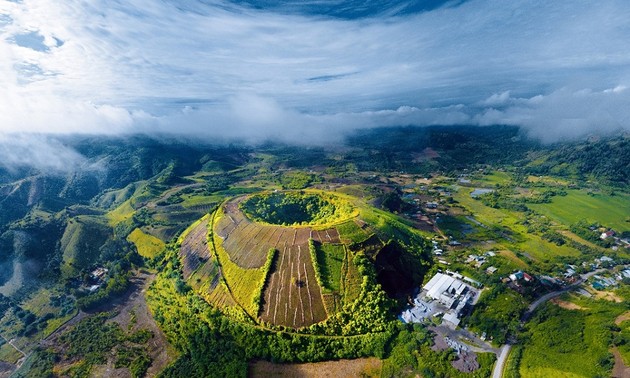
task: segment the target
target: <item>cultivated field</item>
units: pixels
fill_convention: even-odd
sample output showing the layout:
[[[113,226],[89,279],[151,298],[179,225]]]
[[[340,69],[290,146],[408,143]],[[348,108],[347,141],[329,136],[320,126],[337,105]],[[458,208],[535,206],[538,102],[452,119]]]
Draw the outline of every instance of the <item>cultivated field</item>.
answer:
[[[127,240],[133,243],[136,247],[140,255],[147,258],[152,258],[154,257],[165,248],[165,243],[161,240],[155,236],[144,233],[140,228],[136,228],[129,236],[128,234]]]
[[[236,305],[232,297],[220,283],[222,275],[220,267],[215,256],[212,254],[207,242],[208,228],[210,217],[204,217],[201,221],[194,224],[190,229],[186,231],[182,239],[179,254],[180,259],[182,262],[182,268],[184,279],[188,280],[197,291],[201,295],[207,300],[219,307],[232,306]]]
[[[244,196],[227,202],[217,213],[214,225],[215,245],[230,290],[236,300],[252,316],[258,315],[264,322],[296,328],[307,326],[325,320],[328,315],[325,308],[322,290],[316,278],[314,265],[309,252],[309,240],[313,239],[326,249],[330,245],[341,245],[339,233],[335,228],[316,230],[310,227],[291,227],[256,223],[248,219],[238,207]],[[262,269],[270,249],[276,249],[278,253],[266,279],[263,274]],[[256,309],[256,288],[263,285],[259,307]],[[339,277],[330,279],[334,286],[339,286]],[[334,297],[327,300],[333,302],[332,309],[336,308]],[[340,276],[341,261],[337,270]],[[221,255],[227,254],[225,261]],[[342,259],[346,255],[339,253]]]
[[[185,236],[182,241],[179,255],[182,260],[184,278],[187,279],[205,262],[209,260],[210,256],[210,251],[207,244],[207,229],[209,220],[206,217],[203,221],[194,226]]]
[[[294,229],[294,236],[295,243],[286,245],[278,249],[279,253],[277,259],[275,268],[270,276],[269,281],[264,293],[264,300],[260,314],[262,320],[275,324],[298,328],[306,326],[325,320],[327,316],[324,306],[320,287],[316,280],[315,273],[309,252],[308,237],[310,233],[308,229]]]
[[[241,267],[248,269],[262,267],[266,259],[267,251],[271,248],[280,249],[289,244],[301,243],[303,238],[317,240],[323,243],[340,243],[339,234],[336,229],[331,229],[318,231],[311,228],[300,228],[300,239],[295,241],[295,228],[289,227],[259,224],[251,221],[243,214],[238,205],[245,197],[241,197],[226,203],[223,209],[223,215],[216,221],[215,232],[223,241],[222,246],[229,255],[231,260]]]
[[[401,240],[410,241],[418,235],[403,231],[404,227],[395,219],[383,216],[375,210],[361,211],[361,215],[377,221],[377,228],[355,217],[342,222],[316,226],[304,225],[295,226],[275,225],[251,220],[238,205],[248,197],[242,196],[226,201],[212,216],[208,215],[188,228],[179,240],[184,277],[207,301],[220,306],[235,306],[243,310],[253,320],[298,329],[318,323],[342,310],[343,306],[353,303],[359,296],[363,279],[353,260],[356,253],[362,251],[367,256],[375,256],[383,246],[377,232],[400,236]],[[314,247],[312,252],[309,247],[312,239]],[[209,235],[211,242],[206,242]]]

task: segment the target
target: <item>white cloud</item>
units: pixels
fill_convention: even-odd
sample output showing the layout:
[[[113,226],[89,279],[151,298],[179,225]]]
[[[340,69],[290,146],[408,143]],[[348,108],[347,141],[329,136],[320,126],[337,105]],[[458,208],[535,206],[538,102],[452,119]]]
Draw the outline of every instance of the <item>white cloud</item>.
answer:
[[[362,127],[416,124],[486,124],[496,122],[524,125],[543,138],[629,128],[626,85],[630,79],[630,52],[628,48],[630,5],[626,0],[608,0],[595,3],[564,0],[544,3],[494,0],[470,0],[457,7],[447,7],[403,17],[342,20],[239,9],[217,1],[186,2],[187,10],[178,2],[143,0],[113,0],[105,3],[92,0],[1,2],[0,13],[12,20],[0,29],[0,130],[61,133],[184,132],[226,137],[267,138],[315,142],[338,138],[338,133]],[[42,36],[48,51],[38,51],[12,43],[13,36],[33,31]]]
[[[53,138],[42,135],[12,134],[0,134],[0,167],[11,170],[17,167],[36,167],[48,173],[62,173],[70,171],[78,167],[85,162],[83,156]]]
[[[599,91],[585,90],[572,90],[564,88],[544,96],[536,96],[529,99],[517,98],[509,98],[504,101],[510,105],[502,109],[488,108],[474,118],[474,122],[482,125],[501,124],[519,125],[526,127],[530,134],[548,143],[563,138],[573,138],[585,136],[591,134],[605,134],[620,130],[630,130],[630,115],[626,105],[630,103],[630,93],[620,89],[620,86]]]

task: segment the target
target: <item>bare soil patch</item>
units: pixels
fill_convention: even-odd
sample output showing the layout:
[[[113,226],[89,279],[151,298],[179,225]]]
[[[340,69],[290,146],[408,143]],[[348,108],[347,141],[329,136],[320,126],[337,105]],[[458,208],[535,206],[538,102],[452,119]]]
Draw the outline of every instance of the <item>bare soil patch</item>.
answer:
[[[12,374],[16,367],[15,365],[8,363],[0,361],[0,378],[8,378]]]
[[[627,320],[630,320],[630,311],[625,312],[627,313],[622,314],[615,319],[615,323],[616,325],[620,325],[622,323]]]
[[[558,298],[555,298],[550,301],[562,308],[570,310],[585,310],[586,308],[571,302],[562,300]]]
[[[145,343],[146,350],[152,361],[145,377],[154,377],[170,363],[175,353],[167,341],[165,336],[155,322],[148,308],[145,298],[145,291],[155,278],[155,274],[139,271],[131,280],[132,285],[128,292],[110,303],[99,308],[97,312],[104,311],[113,311],[118,314],[107,321],[118,323],[125,332],[129,333],[148,328],[154,336]],[[51,347],[56,349],[59,345],[58,339],[67,329],[90,315],[80,311],[77,315],[41,342],[42,347]],[[107,364],[93,367],[94,376],[103,377],[124,377],[131,376],[128,369],[115,369],[112,355],[108,360]],[[60,360],[56,365],[56,371],[64,371],[77,361]]]
[[[382,361],[376,358],[364,358],[362,359],[331,361],[315,363],[297,364],[276,364],[265,361],[257,361],[250,364],[248,376],[252,378],[281,377],[298,378],[309,377],[314,378],[333,377],[337,378],[354,377],[380,377],[382,365]]]
[[[612,293],[614,292],[594,290],[595,289],[591,290],[591,291],[597,299],[602,299],[614,302],[619,303],[623,302],[623,299],[614,293]]]
[[[143,329],[148,329],[155,335],[146,343],[147,351],[152,360],[152,363],[147,372],[147,377],[153,377],[166,367],[173,357],[173,352],[164,335],[157,325],[148,308],[145,297],[146,290],[151,283],[155,278],[154,274],[140,272],[137,277],[138,280],[136,288],[129,296],[127,300],[118,308],[119,314],[110,320],[118,323],[124,330],[133,332]],[[118,369],[109,369],[113,377],[117,377]]]
[[[630,378],[630,367],[626,366],[623,361],[622,357],[617,348],[616,347],[611,349],[614,356],[615,363],[613,369],[612,378]]]

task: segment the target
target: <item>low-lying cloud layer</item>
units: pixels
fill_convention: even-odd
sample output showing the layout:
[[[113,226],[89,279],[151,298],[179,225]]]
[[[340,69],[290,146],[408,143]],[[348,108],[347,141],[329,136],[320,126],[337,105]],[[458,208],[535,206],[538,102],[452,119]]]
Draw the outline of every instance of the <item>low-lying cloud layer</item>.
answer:
[[[275,9],[259,10],[218,0],[190,1],[114,0],[103,3],[93,0],[26,0],[0,3],[0,130],[4,133],[28,132],[43,133],[193,133],[201,136],[316,143],[340,139],[344,133],[357,128],[396,125],[469,124],[473,125],[508,124],[525,126],[532,135],[547,141],[630,128],[630,45],[630,4],[626,0],[582,1],[526,1],[480,0],[445,2],[442,6],[422,8],[402,1],[400,9],[418,9],[416,13],[366,12],[371,17],[353,18],[328,17],[311,12],[300,14],[298,3],[292,3],[291,13]]]

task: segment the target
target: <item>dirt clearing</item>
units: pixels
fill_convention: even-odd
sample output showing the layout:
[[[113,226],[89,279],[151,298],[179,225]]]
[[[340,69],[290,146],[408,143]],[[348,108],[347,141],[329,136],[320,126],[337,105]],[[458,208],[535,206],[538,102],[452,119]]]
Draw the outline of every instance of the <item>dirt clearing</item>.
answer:
[[[275,377],[301,378],[306,377],[316,378],[331,377],[339,378],[352,377],[379,377],[381,372],[382,365],[382,361],[376,358],[364,358],[362,359],[331,361],[315,363],[297,364],[276,364],[265,361],[258,361],[250,363],[248,376],[252,378]]]
[[[551,302],[562,308],[570,310],[585,310],[586,308],[571,302],[562,300],[558,298],[555,298],[551,300]]]
[[[630,311],[625,312],[627,313],[622,314],[615,319],[615,324],[618,325],[622,325],[620,324],[627,320],[630,320]]]

